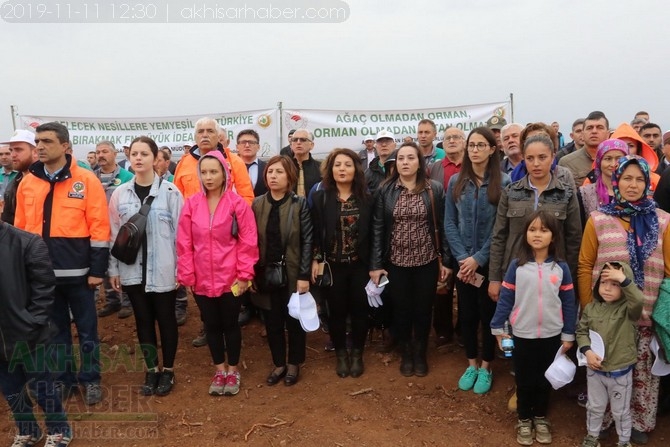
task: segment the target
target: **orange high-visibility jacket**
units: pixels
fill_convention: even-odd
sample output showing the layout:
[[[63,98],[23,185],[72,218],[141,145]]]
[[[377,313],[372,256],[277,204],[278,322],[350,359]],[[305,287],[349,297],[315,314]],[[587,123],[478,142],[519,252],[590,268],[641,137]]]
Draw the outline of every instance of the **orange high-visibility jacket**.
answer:
[[[202,190],[201,184],[198,171],[198,161],[200,156],[197,152],[198,146],[193,146],[188,154],[184,155],[179,162],[175,171],[174,179],[174,183],[183,195],[185,200]],[[254,199],[254,194],[252,184],[245,164],[240,157],[236,154],[231,153],[229,148],[223,148],[221,144],[218,144],[218,150],[222,152],[228,164],[233,190],[245,200],[250,206]]]
[[[74,278],[86,276],[104,277],[108,264],[110,229],[106,196],[101,183],[94,173],[77,166],[75,158],[66,154],[67,162],[64,168],[51,181],[47,176],[42,161],[35,162],[30,167],[30,173],[24,177],[18,188],[15,222],[16,227],[42,236],[48,246],[56,277],[60,279]]]

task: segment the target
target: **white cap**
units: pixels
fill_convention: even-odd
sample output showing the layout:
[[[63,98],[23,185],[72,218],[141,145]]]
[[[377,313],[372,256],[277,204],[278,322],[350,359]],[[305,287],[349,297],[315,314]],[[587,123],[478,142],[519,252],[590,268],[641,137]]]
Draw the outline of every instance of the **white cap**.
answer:
[[[574,378],[576,370],[576,366],[566,355],[562,354],[562,347],[560,347],[554,361],[545,372],[545,377],[550,383],[555,390],[556,390],[572,382]]]
[[[378,132],[376,136],[375,141],[377,141],[384,138],[390,138],[394,140],[395,142],[395,139],[394,134],[387,130],[382,130]]]
[[[36,146],[35,141],[35,134],[30,131],[21,129],[17,129],[12,136],[9,141],[4,142],[0,142],[0,144],[8,144],[18,142],[24,142],[29,144],[34,147]]]
[[[288,312],[290,316],[294,318],[299,320],[300,316],[300,305],[299,294],[296,292],[291,295],[288,304]]]
[[[317,305],[311,293],[307,292],[308,293],[299,294],[300,308],[300,318],[299,318],[302,328],[307,332],[312,332],[318,330],[320,326],[317,310]]]

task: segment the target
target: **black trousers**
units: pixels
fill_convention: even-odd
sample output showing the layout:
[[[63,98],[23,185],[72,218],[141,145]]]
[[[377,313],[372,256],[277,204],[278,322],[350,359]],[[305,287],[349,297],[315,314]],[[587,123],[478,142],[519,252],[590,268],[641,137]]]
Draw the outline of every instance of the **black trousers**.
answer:
[[[289,288],[285,288],[278,291],[272,292],[270,296],[271,306],[271,310],[264,310],[265,323],[268,342],[275,367],[281,367],[287,364],[287,345],[285,331],[288,333],[288,364],[298,365],[304,363],[306,352],[306,333],[302,328],[299,321],[289,315],[287,306],[290,296]]]
[[[536,417],[546,417],[549,399],[552,388],[550,384],[544,376],[545,371],[550,366],[561,343],[560,334],[550,338],[527,339],[514,337],[515,346],[513,351],[515,378],[517,389],[517,411],[519,419],[530,419]]]
[[[351,319],[352,339],[352,349],[363,349],[368,329],[368,310],[369,306],[366,293],[364,288],[369,280],[369,272],[367,266],[359,261],[351,263],[330,263],[333,279],[333,287],[321,289],[325,294],[330,312],[329,319],[330,336],[336,350],[346,348],[346,327],[347,317]]]
[[[215,365],[224,363],[227,355],[228,364],[235,367],[239,362],[242,338],[238,319],[242,301],[241,297],[236,297],[229,291],[218,297],[209,297],[201,295],[195,295],[195,299],[200,311],[205,327],[205,332],[212,359]]]
[[[455,279],[458,296],[459,318],[461,326],[460,330],[465,345],[466,355],[467,359],[477,359],[479,354],[478,343],[478,333],[481,324],[482,336],[482,350],[481,357],[483,361],[490,362],[495,358],[495,349],[497,342],[495,338],[491,333],[490,324],[492,318],[495,313],[496,303],[489,298],[488,293],[488,281],[484,281],[481,287],[477,288],[471,285]],[[489,269],[477,269],[477,273],[483,273]]]
[[[394,331],[399,343],[405,343],[414,340],[420,343],[427,343],[431,325],[432,308],[435,297],[438,274],[438,262],[435,260],[425,265],[417,267],[401,267],[391,264],[387,267],[389,282],[384,291],[388,290],[392,301],[394,317],[393,321]]]
[[[157,337],[155,327],[157,321],[160,333],[163,362],[163,367],[173,368],[178,342],[178,329],[174,310],[175,306],[176,290],[161,293],[145,292],[145,284],[131,286],[124,286],[123,290],[127,293],[133,308],[138,338],[147,368],[151,369],[158,366],[157,343]]]

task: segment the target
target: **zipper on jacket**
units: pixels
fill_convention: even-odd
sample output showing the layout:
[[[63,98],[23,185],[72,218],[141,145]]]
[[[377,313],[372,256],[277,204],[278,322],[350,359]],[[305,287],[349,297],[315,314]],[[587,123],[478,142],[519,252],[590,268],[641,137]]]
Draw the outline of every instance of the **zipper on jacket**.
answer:
[[[543,300],[542,289],[542,264],[538,264],[539,281],[538,300],[538,338],[541,338],[541,334],[542,316],[543,312],[542,311]]]
[[[209,228],[209,235],[210,255],[213,257],[213,246],[212,229],[214,217],[214,213],[210,213]],[[210,261],[210,270],[211,270],[210,274],[211,274],[210,278],[212,282],[212,286],[213,288],[214,269],[213,264],[215,263]],[[211,294],[213,290],[210,290]]]

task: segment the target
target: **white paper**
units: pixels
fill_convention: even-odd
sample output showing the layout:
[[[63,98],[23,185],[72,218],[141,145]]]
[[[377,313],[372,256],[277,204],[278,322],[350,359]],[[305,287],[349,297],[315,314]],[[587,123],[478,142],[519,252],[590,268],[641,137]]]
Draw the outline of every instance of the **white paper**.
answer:
[[[591,341],[591,350],[603,360],[605,359],[605,347],[604,342],[601,336],[596,332],[592,330],[589,330],[589,337]],[[586,356],[578,349],[577,354],[578,366],[587,366]]]

